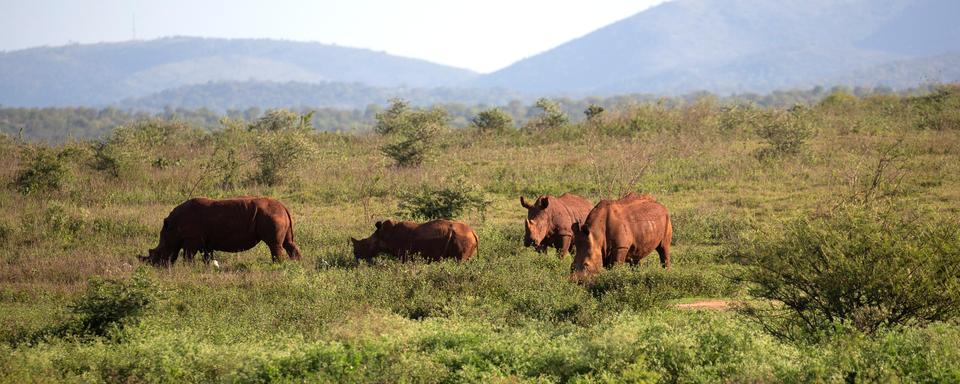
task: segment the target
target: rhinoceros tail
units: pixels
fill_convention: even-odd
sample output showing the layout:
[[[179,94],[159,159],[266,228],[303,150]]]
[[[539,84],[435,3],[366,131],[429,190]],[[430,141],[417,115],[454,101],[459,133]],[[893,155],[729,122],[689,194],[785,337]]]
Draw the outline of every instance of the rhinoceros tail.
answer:
[[[477,233],[476,235],[476,231],[472,231],[473,236],[475,239],[475,256],[479,258],[480,255],[479,250],[479,239]]]
[[[293,216],[290,216],[290,212],[291,211],[287,210],[287,207],[283,207],[283,211],[286,212],[287,216],[287,222],[290,226],[290,228],[287,232],[287,241],[293,242]]]
[[[673,229],[672,226],[672,222],[668,214],[666,220],[666,224],[663,236],[658,247],[656,249],[660,257],[661,265],[664,268],[669,268],[671,263],[670,256],[670,248],[672,240]]]
[[[288,222],[288,228],[284,240],[284,247],[289,257],[295,259],[301,259],[301,254],[298,246],[296,245],[294,237],[294,223],[292,217],[285,206],[283,208],[286,214]]]

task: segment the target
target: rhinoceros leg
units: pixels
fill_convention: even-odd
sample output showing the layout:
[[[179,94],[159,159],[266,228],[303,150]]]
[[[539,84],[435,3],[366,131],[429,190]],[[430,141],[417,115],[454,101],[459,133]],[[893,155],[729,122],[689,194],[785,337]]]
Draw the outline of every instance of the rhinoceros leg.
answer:
[[[669,243],[662,243],[655,249],[658,253],[660,260],[661,266],[666,269],[670,267]]]
[[[568,254],[571,247],[572,241],[572,236],[561,236],[559,242],[557,252],[558,250],[558,258],[563,259]]]
[[[281,242],[272,241],[267,244],[270,251],[273,262],[282,262],[282,257],[283,247]]]
[[[184,255],[184,260],[191,262],[193,262],[195,256],[198,251],[196,248],[191,247],[187,246],[189,247],[185,247],[183,251]]]
[[[626,262],[629,251],[629,248],[616,248],[613,253],[612,257],[610,258],[611,264],[607,267],[612,267],[616,265],[624,264]]]
[[[287,256],[291,259],[297,260],[301,259],[301,253],[299,248],[293,240],[292,233],[292,229],[285,237],[283,244],[283,248],[286,250]]]

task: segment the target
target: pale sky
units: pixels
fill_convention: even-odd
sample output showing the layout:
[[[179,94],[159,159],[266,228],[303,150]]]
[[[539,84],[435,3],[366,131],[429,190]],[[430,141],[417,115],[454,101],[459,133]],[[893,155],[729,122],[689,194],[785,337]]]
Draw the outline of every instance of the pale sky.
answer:
[[[664,1],[660,0],[597,0],[589,1],[513,0],[458,1],[430,0],[357,0],[337,1],[278,0],[274,1],[224,0],[0,0],[0,50],[8,51],[37,46],[131,40],[136,29],[136,39],[150,39],[173,35],[233,38],[269,38],[317,42],[370,49],[485,72],[490,72],[551,48]]]

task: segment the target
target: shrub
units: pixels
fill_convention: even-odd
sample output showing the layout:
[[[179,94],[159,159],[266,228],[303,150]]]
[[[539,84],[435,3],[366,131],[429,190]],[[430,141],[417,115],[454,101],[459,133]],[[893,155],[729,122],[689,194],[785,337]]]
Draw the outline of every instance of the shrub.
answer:
[[[84,218],[68,211],[63,205],[51,202],[43,213],[41,220],[40,227],[45,229],[40,232],[51,238],[58,238],[61,240],[69,242],[77,239],[84,229],[86,224]]]
[[[738,104],[727,107],[721,107],[719,115],[719,121],[718,125],[720,130],[724,132],[749,132],[755,128],[755,126],[762,118],[763,111],[750,104]]]
[[[590,104],[584,112],[585,116],[588,121],[592,121],[597,118],[603,113],[605,109],[598,105],[594,104]]]
[[[26,156],[30,158],[25,167],[18,172],[13,183],[13,185],[17,191],[24,195],[54,191],[59,191],[67,181],[68,171],[65,162],[61,157],[50,149],[44,147],[29,151]]]
[[[272,110],[250,125],[247,129],[256,132],[254,157],[257,161],[258,168],[253,178],[258,183],[271,186],[279,185],[287,181],[293,171],[313,157],[316,152],[316,145],[308,136],[313,112],[301,115],[285,110]],[[235,185],[235,173],[239,166],[239,162],[236,158],[236,154],[227,149],[222,165],[225,170],[221,184],[227,186]]]
[[[541,110],[541,114],[526,124],[526,128],[530,130],[537,131],[561,127],[569,123],[569,119],[557,102],[545,98],[541,98],[536,101],[535,106]]]
[[[381,152],[393,159],[398,167],[412,167],[421,165],[427,158],[429,153],[434,148],[434,136],[435,132],[425,129],[418,129],[418,130],[404,134],[398,141],[381,147]]]
[[[115,178],[120,177],[129,167],[129,159],[131,156],[129,152],[116,145],[112,145],[109,141],[94,144],[94,159],[93,168],[99,171],[102,171]]]
[[[376,121],[374,131],[381,135],[387,135],[405,130],[409,130],[412,124],[410,120],[411,109],[409,104],[406,100],[400,99],[391,99],[389,108],[385,111],[376,113],[375,117]]]
[[[246,123],[241,120],[224,118],[219,121],[223,129],[212,134],[214,151],[204,167],[216,178],[216,186],[221,189],[227,190],[239,187],[243,181],[244,165],[253,161],[248,157],[241,157],[242,153],[255,152],[249,149],[250,138],[256,134],[245,130]]]
[[[494,108],[482,111],[475,116],[471,121],[471,125],[475,128],[482,134],[492,133],[497,134],[503,133],[514,127],[513,126],[513,121],[510,115],[509,115],[499,108]]]
[[[298,113],[283,109],[275,109],[273,110],[268,110],[265,115],[249,125],[248,129],[252,131],[262,131],[271,132],[295,130],[308,130],[312,129],[312,121],[314,113],[313,111],[303,114]]]
[[[93,168],[104,172],[113,177],[128,177],[142,170],[137,167],[149,164],[161,167],[172,160],[164,158],[159,153],[160,149],[173,144],[185,142],[189,134],[194,132],[185,123],[156,120],[141,120],[129,125],[118,127],[103,141],[93,144],[94,156]]]
[[[907,101],[918,113],[919,118],[917,122],[917,127],[921,129],[943,130],[960,129],[960,84],[953,84],[939,86],[930,94],[909,99]]]
[[[799,154],[806,144],[807,140],[814,136],[814,132],[811,122],[812,118],[809,114],[808,109],[798,105],[785,112],[770,112],[762,119],[757,128],[757,134],[769,145],[758,153],[759,158],[780,157]]]
[[[836,89],[818,103],[820,107],[832,108],[836,108],[854,105],[859,99],[844,89]]]
[[[482,214],[489,203],[479,186],[467,183],[463,178],[457,178],[447,183],[442,183],[447,186],[437,189],[425,188],[418,192],[401,196],[399,205],[400,215],[413,218],[429,220],[442,218],[451,219],[457,218],[470,208]]]
[[[386,111],[376,114],[376,122],[375,131],[380,134],[393,137],[393,142],[381,147],[381,151],[396,162],[397,166],[403,167],[418,166],[423,163],[436,146],[436,139],[445,127],[449,119],[445,110],[438,108],[426,110],[412,110],[405,100],[396,99],[391,101],[391,107]]]
[[[137,273],[128,281],[95,277],[90,279],[85,293],[80,297],[73,301],[69,308],[73,318],[72,322],[65,327],[68,333],[80,336],[105,336],[115,330],[120,330],[125,326],[135,323],[140,315],[152,305],[158,299],[158,289],[143,273]]]
[[[820,218],[802,218],[787,224],[783,233],[762,235],[760,242],[746,254],[749,267],[742,278],[753,286],[751,293],[755,297],[781,304],[747,306],[741,310],[776,335],[790,338],[816,336],[834,329],[851,327],[869,334],[892,325],[923,325],[934,321],[951,319],[960,313],[960,230],[954,222],[940,222],[929,217],[903,214],[890,209],[874,210],[842,206],[833,214]]]

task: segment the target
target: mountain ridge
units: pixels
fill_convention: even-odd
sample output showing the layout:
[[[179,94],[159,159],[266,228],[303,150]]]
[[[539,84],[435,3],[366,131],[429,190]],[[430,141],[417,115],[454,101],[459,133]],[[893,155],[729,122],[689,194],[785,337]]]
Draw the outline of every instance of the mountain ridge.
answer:
[[[15,106],[87,105],[110,104],[126,98],[142,96],[167,89],[213,81],[234,81],[257,80],[318,82],[325,81],[360,82],[375,86],[404,86],[423,87],[446,86],[464,83],[478,75],[472,71],[374,51],[326,44],[267,39],[218,39],[187,37],[170,37],[153,40],[43,47],[0,53],[0,104]]]
[[[947,17],[929,17],[923,37],[943,29],[944,35],[932,42],[921,53],[909,54],[894,46],[896,41],[883,37],[898,34],[909,24],[924,24],[921,15],[939,15],[960,9],[960,5],[944,0],[851,0],[839,1],[817,0],[786,0],[774,2],[751,0],[675,0],[658,5],[502,69],[479,77],[472,83],[477,86],[508,86],[522,92],[545,93],[608,94],[612,92],[649,92],[679,94],[703,90],[718,93],[744,92],[767,92],[777,89],[804,87],[850,72],[861,71],[883,64],[960,51],[960,29]],[[755,73],[764,74],[761,81],[753,77]]]

